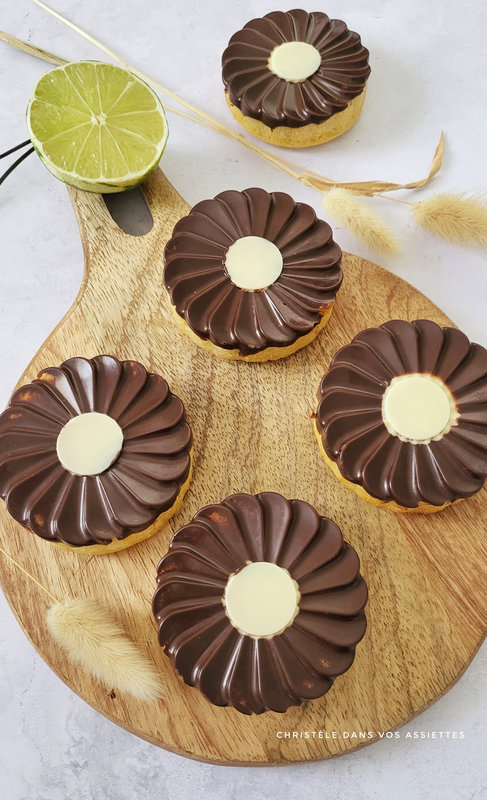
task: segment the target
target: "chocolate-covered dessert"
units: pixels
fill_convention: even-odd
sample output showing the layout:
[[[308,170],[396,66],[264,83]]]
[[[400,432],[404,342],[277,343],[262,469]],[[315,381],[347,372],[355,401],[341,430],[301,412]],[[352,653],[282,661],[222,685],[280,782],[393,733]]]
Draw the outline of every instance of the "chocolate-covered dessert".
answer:
[[[287,194],[279,192],[269,193],[259,188],[250,188],[242,192],[227,191],[199,203],[177,223],[165,250],[164,282],[169,293],[176,319],[184,331],[191,334],[194,341],[214,354],[225,358],[263,361],[284,357],[309,343],[327,322],[342,279],[340,247],[333,241],[331,227],[318,217],[309,205],[295,201]]]
[[[434,512],[482,489],[487,472],[487,349],[470,341],[461,331],[426,320],[411,321],[393,320],[378,327],[362,331],[347,345],[337,352],[320,384],[315,424],[322,455],[338,477],[369,502],[397,512]]]
[[[192,437],[181,400],[172,393],[162,376],[150,373],[137,361],[120,361],[107,354],[90,359],[78,357],[69,359],[59,366],[43,369],[34,381],[16,390],[0,419],[0,494],[13,518],[42,538],[69,549],[96,554],[122,549],[143,539],[160,529],[179,507],[190,480]]]
[[[342,134],[352,126],[359,117],[365,95],[366,82],[369,76],[368,51],[361,43],[360,36],[349,29],[343,20],[331,19],[321,11],[309,13],[299,8],[288,12],[274,11],[261,18],[252,20],[232,36],[222,56],[222,74],[227,101],[234,116],[249,132],[273,144],[291,147],[303,147],[322,143]]]
[[[153,609],[158,626],[159,642],[186,683],[197,688],[215,705],[233,707],[245,714],[259,714],[269,710],[280,712],[326,693],[337,676],[345,672],[353,663],[356,645],[364,635],[366,624],[364,609],[367,599],[367,587],[359,571],[359,559],[354,549],[344,541],[339,528],[332,520],[320,516],[311,505],[301,500],[287,500],[278,493],[266,492],[254,496],[245,494],[230,495],[222,503],[204,507],[173,536],[168,552],[159,563]]]

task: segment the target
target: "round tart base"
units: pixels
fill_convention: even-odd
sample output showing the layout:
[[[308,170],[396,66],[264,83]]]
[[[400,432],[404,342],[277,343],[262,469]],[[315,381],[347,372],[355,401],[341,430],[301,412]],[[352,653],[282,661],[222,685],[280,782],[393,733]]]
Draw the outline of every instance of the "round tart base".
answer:
[[[147,528],[141,531],[131,534],[123,539],[113,539],[109,544],[103,544],[89,545],[78,547],[72,547],[62,542],[53,542],[53,545],[61,549],[83,554],[84,555],[101,555],[114,553],[124,550],[149,538],[161,530],[167,523],[179,510],[192,479],[193,459],[193,448],[191,448],[190,454],[190,464],[188,476],[181,489],[173,505],[157,517],[155,521]]]
[[[460,498],[452,502],[437,506],[420,501],[417,507],[408,508],[400,505],[393,501],[383,501],[371,495],[361,486],[345,478],[341,473],[336,463],[327,455],[323,445],[321,436],[314,418],[313,423],[313,429],[319,445],[320,452],[325,462],[342,484],[356,493],[359,497],[375,507],[402,514],[431,514],[442,510],[459,502],[465,498]]]
[[[332,302],[325,310],[320,321],[313,329],[303,336],[299,337],[293,344],[287,347],[269,347],[255,353],[243,356],[238,349],[226,349],[216,345],[208,339],[204,339],[196,334],[179,314],[174,306],[170,304],[171,312],[180,331],[190,338],[194,343],[216,357],[228,360],[239,360],[254,363],[260,363],[278,360],[286,357],[298,351],[312,342],[326,325],[332,313],[334,302]]]
[[[301,148],[313,146],[324,143],[340,136],[351,128],[357,121],[360,116],[366,92],[366,87],[361,94],[351,100],[348,106],[343,110],[337,113],[321,124],[312,123],[296,128],[281,126],[272,129],[259,120],[244,115],[239,108],[231,103],[227,92],[225,92],[226,101],[236,121],[254,136],[268,143],[278,146],[294,148]]]

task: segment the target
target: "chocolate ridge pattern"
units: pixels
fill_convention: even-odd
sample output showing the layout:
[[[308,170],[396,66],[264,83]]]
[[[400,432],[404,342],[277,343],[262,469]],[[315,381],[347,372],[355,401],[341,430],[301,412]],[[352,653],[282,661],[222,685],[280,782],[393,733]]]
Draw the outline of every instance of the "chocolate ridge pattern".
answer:
[[[363,487],[370,495],[384,502],[392,500],[404,508],[417,508],[421,502],[437,507],[474,494],[483,486],[487,471],[487,350],[480,345],[470,342],[464,333],[454,328],[441,326],[429,320],[406,321],[392,320],[378,327],[364,330],[337,352],[320,384],[316,422],[326,455],[336,464],[344,478]],[[381,416],[382,395],[394,376],[416,372],[434,375],[442,379],[453,395],[459,414],[457,421],[441,439],[419,444],[401,440],[387,431]]]
[[[277,493],[265,492],[257,495],[233,494],[221,503],[204,507],[175,534],[157,569],[157,587],[153,600],[153,612],[158,625],[159,642],[186,683],[197,688],[215,705],[234,707],[244,714],[259,714],[270,709],[282,713],[289,707],[321,696],[329,690],[335,678],[350,667],[354,659],[356,645],[364,635],[366,627],[364,609],[367,599],[367,587],[359,572],[359,559],[355,550],[344,541],[340,529],[331,519],[319,516],[313,507],[301,500],[287,500]],[[271,637],[256,638],[239,632],[226,615],[222,600],[228,577],[252,561],[269,561],[287,569],[300,588],[299,611],[292,624],[281,633]]]
[[[16,390],[4,412],[0,416],[0,494],[13,518],[44,539],[66,543],[72,547],[108,543],[145,529],[163,512],[173,505],[190,470],[191,429],[186,421],[183,402],[171,392],[167,383],[161,376],[150,373],[137,361],[119,361],[110,355],[99,355],[92,359],[77,357],[41,371],[36,380]],[[95,476],[76,476],[62,467],[56,454],[56,440],[61,429],[72,416],[93,411],[110,414],[122,428],[124,440],[120,455],[107,470]]]
[[[362,93],[370,73],[368,62],[369,51],[361,44],[360,36],[349,29],[343,20],[331,19],[322,12],[308,12],[297,9],[286,12],[275,11],[249,22],[232,36],[222,56],[222,77],[230,101],[245,115],[261,121],[271,129],[280,126],[296,128],[312,123],[320,124],[347,107],[351,100]],[[269,70],[268,61],[273,49],[283,42],[303,41],[311,44],[320,52],[322,59],[319,69],[305,81],[294,83],[281,79]]]
[[[256,353],[272,346],[285,348],[317,326],[325,312],[334,301],[342,281],[341,250],[333,240],[331,227],[324,221],[317,218],[312,207],[304,203],[296,203],[289,194],[278,192],[269,193],[259,188],[249,188],[242,192],[230,190],[199,203],[177,223],[165,250],[164,282],[177,312],[197,335],[225,349],[238,349],[243,356]],[[282,273],[274,283],[265,289],[254,291],[240,289],[230,279],[224,265],[227,249],[238,239],[249,235],[265,237],[281,250],[283,261]]]

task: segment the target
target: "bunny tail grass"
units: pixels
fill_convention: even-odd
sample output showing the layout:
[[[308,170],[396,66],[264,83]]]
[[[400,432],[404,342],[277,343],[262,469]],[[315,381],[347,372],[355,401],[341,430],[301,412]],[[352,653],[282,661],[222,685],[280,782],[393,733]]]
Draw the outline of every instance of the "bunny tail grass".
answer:
[[[433,195],[422,201],[412,204],[413,214],[418,224],[424,228],[450,241],[465,245],[487,246],[487,206],[486,202],[464,194],[441,193]]]
[[[126,692],[141,700],[156,700],[163,695],[161,680],[154,667],[138,650],[117,623],[112,620],[107,612],[90,599],[68,599],[49,607],[46,619],[48,628],[56,642],[68,653],[70,658],[78,662],[94,676],[111,688]]]
[[[341,224],[348,228],[356,237],[373,249],[383,253],[398,254],[400,250],[399,244],[393,231],[382,218],[368,208],[363,202],[352,195],[348,190],[341,188],[334,188],[323,194],[323,209]]]

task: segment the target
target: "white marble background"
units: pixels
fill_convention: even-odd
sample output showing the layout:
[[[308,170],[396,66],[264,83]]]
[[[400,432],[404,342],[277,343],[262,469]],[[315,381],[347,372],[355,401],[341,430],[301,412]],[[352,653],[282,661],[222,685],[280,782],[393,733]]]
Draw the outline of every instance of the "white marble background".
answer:
[[[332,761],[280,768],[229,768],[197,763],[158,749],[114,726],[77,697],[50,671],[28,643],[2,596],[0,602],[0,800],[141,800],[191,797],[260,800],[273,797],[321,797],[410,800],[487,800],[487,774],[485,764],[487,650],[485,644],[457,685],[432,707],[400,731],[401,738],[380,742],[359,752]],[[484,190],[487,184],[485,146],[487,63],[485,43],[487,8],[483,0],[357,0],[353,3],[333,0],[319,6],[360,32],[371,53],[372,76],[362,118],[354,129],[337,141],[290,157],[336,180],[380,178],[405,182],[425,175],[441,130],[448,134],[443,168],[433,184],[436,191]],[[82,274],[82,251],[65,186],[53,179],[34,155],[0,189],[0,308],[1,362],[0,407],[6,403],[19,374],[74,299]],[[183,0],[172,4],[154,0],[105,0],[52,0],[61,11],[118,50],[123,58],[226,122],[233,124],[224,101],[220,78],[220,56],[231,34],[249,19],[280,7],[278,0],[209,0],[205,3]],[[418,229],[404,206],[376,199],[374,204],[401,233],[403,256],[389,260],[367,251],[344,230],[335,230],[341,247],[371,258],[410,281],[437,302],[471,338],[487,346],[486,306],[487,276],[485,253],[451,246]],[[191,205],[224,189],[259,185],[267,189],[287,191],[321,211],[319,195],[269,166],[235,143],[170,114],[170,140],[161,165],[172,182]],[[0,43],[0,151],[26,139],[24,115],[28,97],[46,65]],[[0,0],[0,28],[68,58],[100,58],[100,52],[27,0]],[[463,731],[464,739],[405,739],[406,731]],[[429,187],[415,194],[418,199],[431,193]]]

